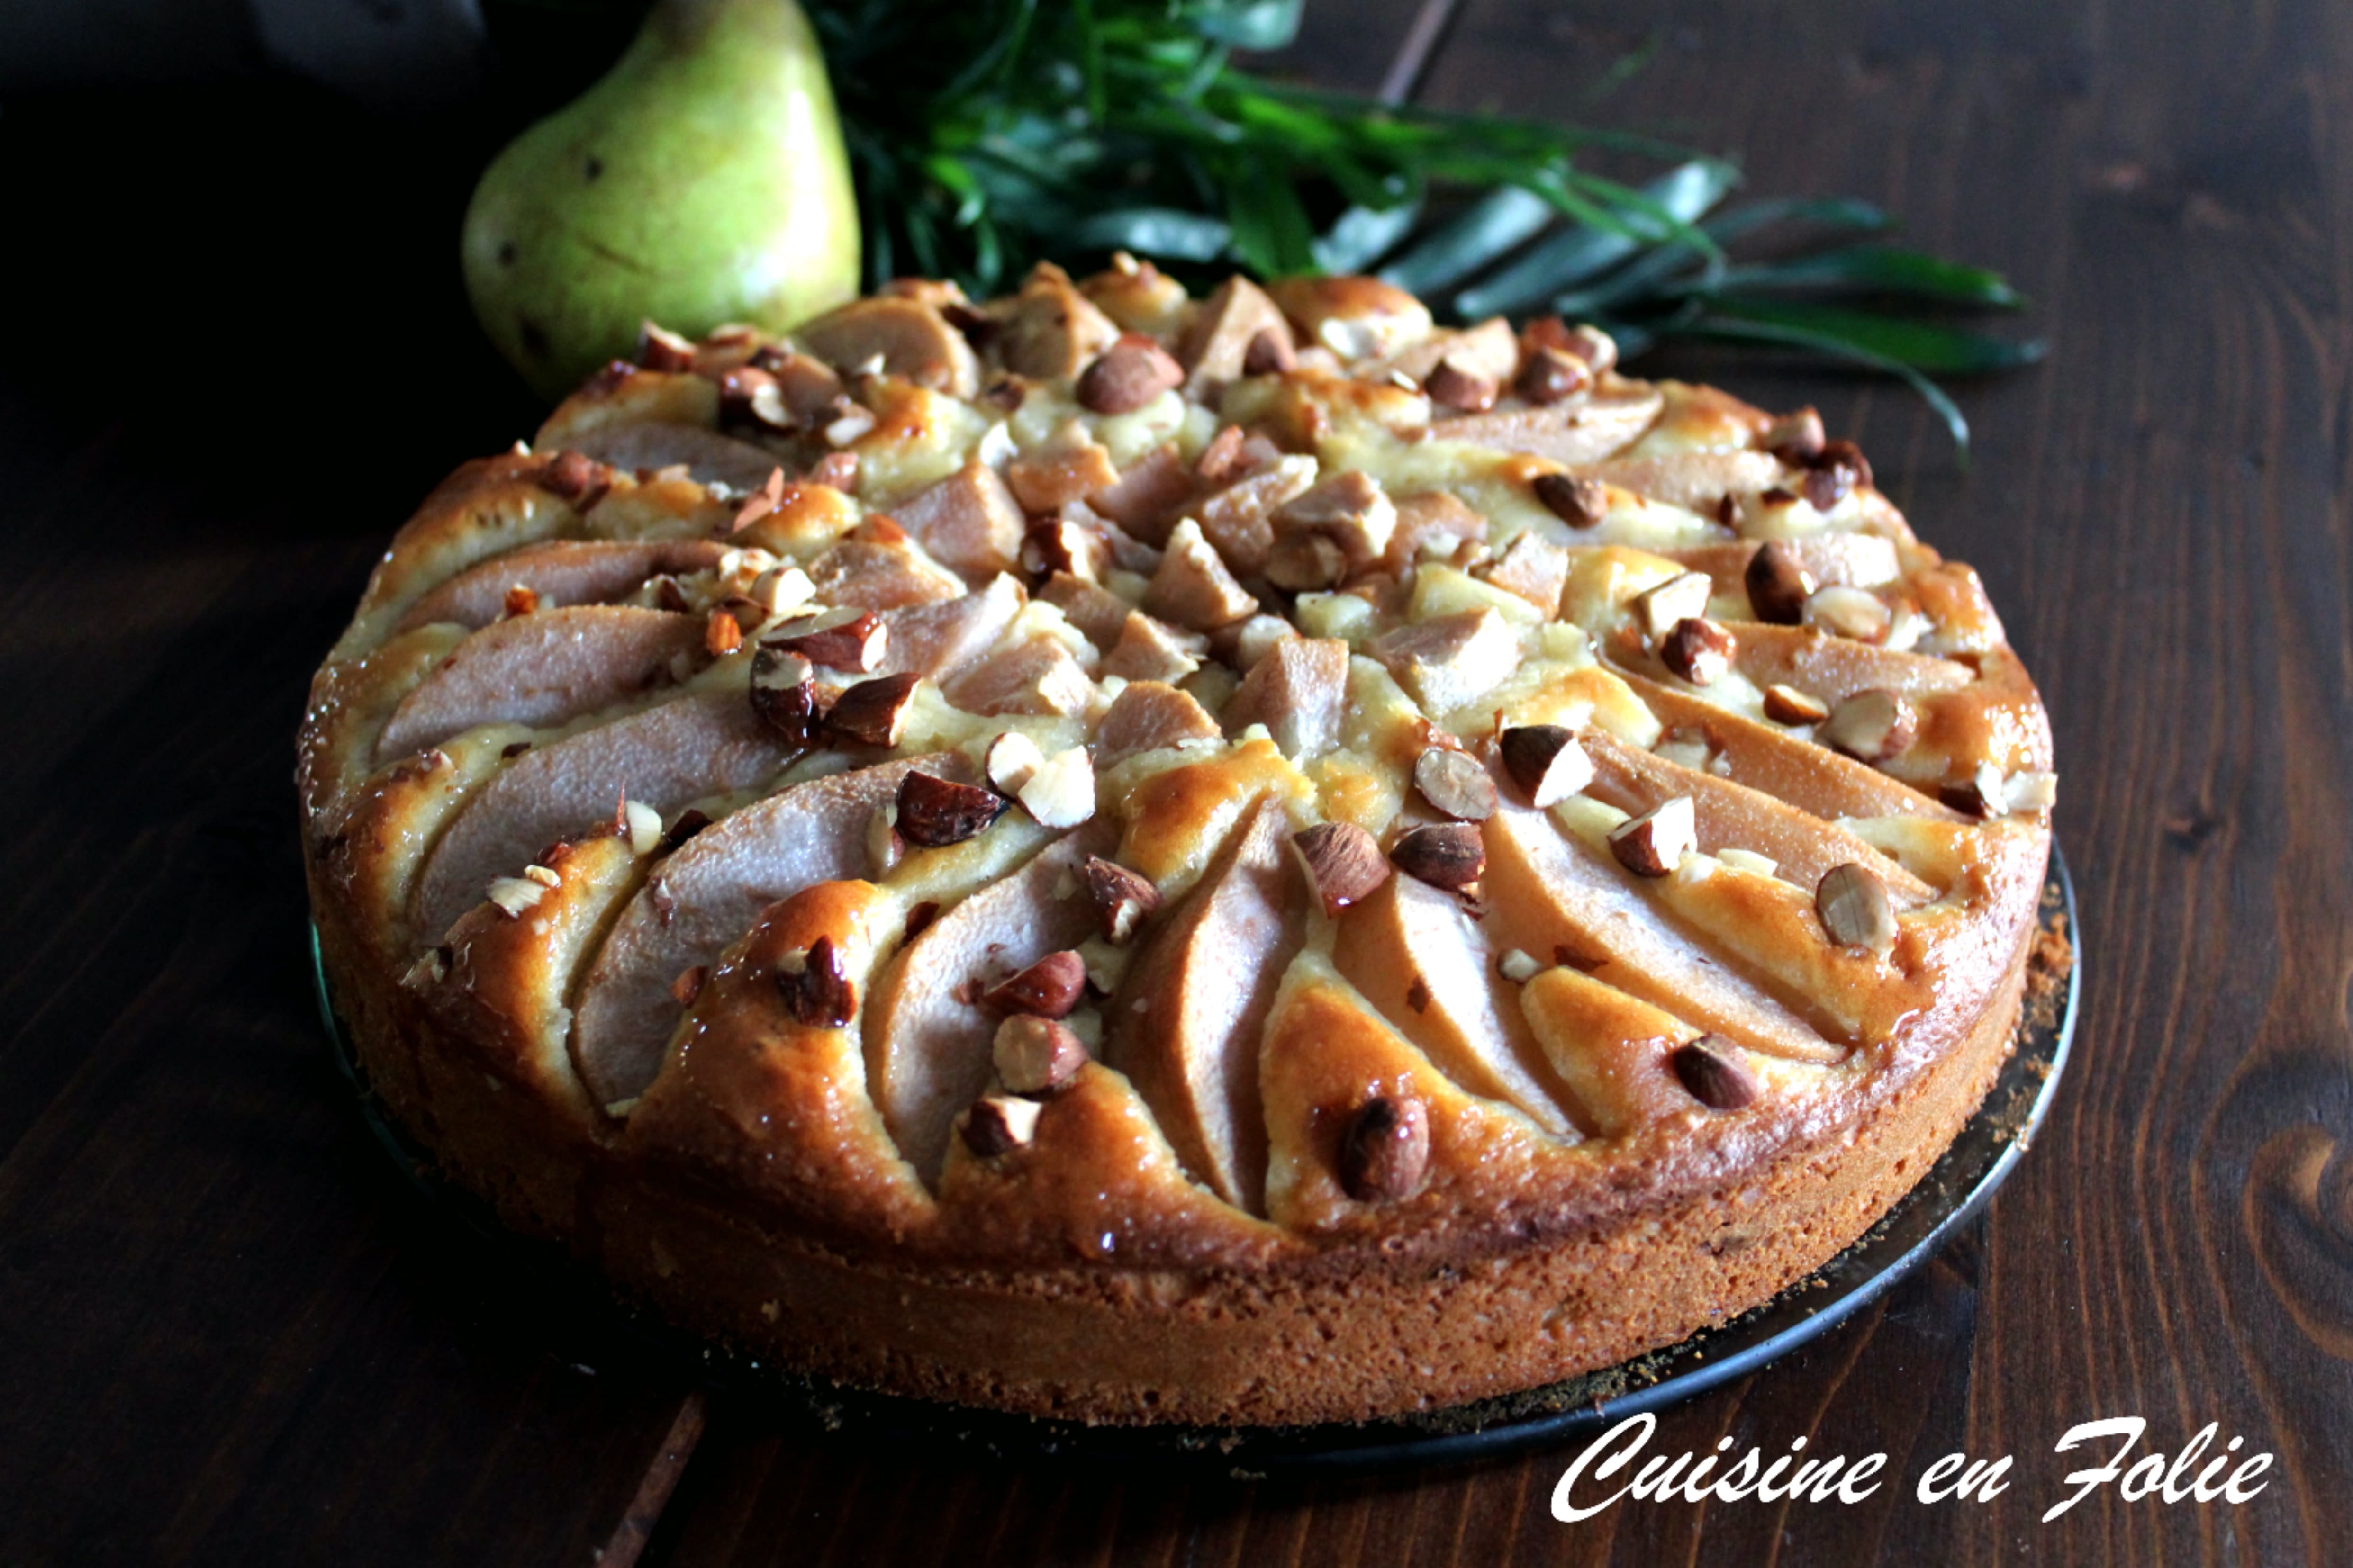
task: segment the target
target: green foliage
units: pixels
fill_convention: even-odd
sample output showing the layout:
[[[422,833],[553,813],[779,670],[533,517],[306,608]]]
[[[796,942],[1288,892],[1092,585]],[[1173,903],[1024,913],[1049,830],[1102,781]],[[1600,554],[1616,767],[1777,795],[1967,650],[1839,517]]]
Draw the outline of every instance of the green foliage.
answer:
[[[1376,270],[1460,319],[1559,310],[1611,327],[1631,351],[1675,335],[1745,342],[1896,374],[1921,390],[1965,443],[1966,425],[1926,375],[1982,373],[2030,362],[2042,351],[1923,318],[1923,311],[2018,308],[2020,297],[1997,275],[1881,242],[1851,243],[1887,226],[1877,210],[1852,201],[1762,201],[1725,207],[1739,179],[1733,165],[1626,134],[1377,102],[1270,81],[1235,67],[1232,51],[1279,48],[1296,34],[1302,0],[807,0],[826,53],[860,184],[870,284],[911,272],[954,278],[976,294],[1002,291],[1036,260],[1125,249],[1195,276],[1235,265],[1268,277],[1314,270]],[[1640,187],[1600,177],[1578,161],[1601,150],[1670,165]],[[1809,240],[1767,259],[1737,261],[1725,247],[1769,228]]]

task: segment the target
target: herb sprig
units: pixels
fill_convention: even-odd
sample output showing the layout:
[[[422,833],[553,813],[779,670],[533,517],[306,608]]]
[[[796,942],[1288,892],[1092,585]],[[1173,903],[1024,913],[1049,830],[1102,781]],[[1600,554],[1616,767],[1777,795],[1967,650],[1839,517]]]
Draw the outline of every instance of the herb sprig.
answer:
[[[1848,200],[1731,202],[1739,176],[1732,163],[1627,133],[1377,102],[1263,79],[1235,64],[1236,52],[1279,49],[1297,34],[1300,0],[808,0],[843,114],[860,192],[870,280],[912,272],[955,278],[975,293],[998,292],[1038,258],[1124,249],[1180,270],[1237,265],[1261,274],[1374,270],[1459,320],[1556,311],[1607,326],[1630,358],[1663,338],[1697,337],[1753,343],[1900,376],[1932,405],[1965,450],[1967,422],[1932,377],[2000,371],[2041,357],[2042,342],[2009,341],[1953,323],[1955,312],[2017,309],[2022,300],[2000,276],[1886,242],[1890,220],[1869,204]],[[1669,166],[1639,186],[1603,177],[1579,162],[1595,153],[1634,155]],[[1769,233],[1786,242],[1770,259],[1739,259],[1731,247]]]

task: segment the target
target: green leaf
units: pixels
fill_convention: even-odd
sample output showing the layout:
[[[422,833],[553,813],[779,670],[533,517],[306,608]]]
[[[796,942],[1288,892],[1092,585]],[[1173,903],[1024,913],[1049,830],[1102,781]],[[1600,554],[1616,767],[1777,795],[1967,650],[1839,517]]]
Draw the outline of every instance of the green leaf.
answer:
[[[1362,205],[1349,206],[1314,243],[1315,265],[1327,273],[1343,274],[1361,272],[1391,249],[1412,228],[1421,211],[1418,199],[1383,209]]]
[[[1867,231],[1880,231],[1893,226],[1893,220],[1874,205],[1854,198],[1774,198],[1742,204],[1709,216],[1698,226],[1717,241],[1727,241],[1772,225],[1792,220]]]
[[[1382,270],[1381,279],[1410,292],[1428,295],[1468,278],[1538,233],[1556,217],[1557,209],[1551,202],[1521,185],[1505,185],[1475,201],[1417,242],[1411,249]]]
[[[1232,242],[1232,226],[1221,220],[1171,207],[1134,207],[1093,214],[1078,220],[1067,233],[1071,248],[1086,250],[1123,249],[1166,259],[1206,263],[1225,255]]]
[[[1616,224],[1588,222],[1538,242],[1515,261],[1456,296],[1453,308],[1466,320],[1522,311],[1607,269],[1635,253],[1646,240],[1663,240],[1706,212],[1730,189],[1737,175],[1731,166],[1715,160],[1694,160],[1677,168],[1640,193],[1647,210],[1624,209],[1615,212]]]
[[[1855,350],[1936,374],[1978,374],[2014,368],[2040,361],[2048,350],[2042,340],[2016,342],[1936,325],[1811,303],[1717,297],[1707,301],[1710,315],[1801,332],[1850,345]]]
[[[2016,308],[2024,304],[2021,297],[2000,274],[1913,250],[1889,247],[1869,246],[1833,249],[1782,261],[1729,268],[1713,285],[1717,291],[1730,293],[1786,289],[1841,289],[1915,296],[1969,306]]]
[[[1232,227],[1232,247],[1240,260],[1256,272],[1270,279],[1314,269],[1314,235],[1306,212],[1283,167],[1261,159],[1250,175],[1231,182],[1227,191],[1228,216]]]
[[[1903,379],[1944,422],[1964,468],[1967,464],[1970,431],[1966,416],[1945,391],[1911,364],[1873,353],[1843,337],[1782,324],[1720,319],[1711,316],[1683,331],[1683,334],[1769,342],[1797,347],[1883,372]]]

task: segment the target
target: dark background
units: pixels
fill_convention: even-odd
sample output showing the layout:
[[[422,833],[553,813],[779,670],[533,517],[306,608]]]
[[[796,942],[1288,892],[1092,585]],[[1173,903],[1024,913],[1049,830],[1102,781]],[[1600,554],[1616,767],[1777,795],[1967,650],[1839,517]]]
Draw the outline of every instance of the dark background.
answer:
[[[2353,8],[2295,0],[2253,9],[2188,0],[1821,1],[1323,2],[1284,67],[1331,85],[1642,127],[1743,156],[1755,192],[1865,195],[1902,216],[1913,240],[2004,269],[2032,296],[2050,364],[1959,392],[1978,432],[1972,470],[1900,389],[1687,351],[1643,368],[1717,378],[1770,406],[1816,401],[1931,541],[1981,568],[2052,707],[2064,778],[2058,826],[2083,896],[2087,1012],[2052,1121],[1987,1219],[1872,1312],[1772,1369],[1668,1415],[1655,1447],[1886,1451],[1894,1481],[1862,1506],[1621,1506],[1575,1528],[1547,1515],[1561,1454],[1375,1482],[1261,1485],[874,1447],[789,1427],[723,1395],[641,1561],[665,1563],[2337,1563],[2353,1550],[2353,629],[2348,616],[2353,258]],[[508,59],[432,112],[370,106],[269,65],[227,0],[178,12],[187,36],[132,31],[135,70],[0,58],[0,264],[11,305],[0,338],[0,684],[12,697],[0,789],[0,1563],[582,1563],[613,1541],[689,1391],[424,1208],[369,1138],[323,1047],[308,993],[290,747],[305,683],[390,530],[454,463],[528,432],[538,410],[474,332],[456,277],[455,229],[473,174],[562,76],[553,56]],[[2041,1526],[2077,1458],[2050,1451],[2068,1425],[2131,1413],[2168,1452],[2208,1420],[2278,1457],[2268,1490],[2240,1509],[2095,1499]],[[1909,1482],[1950,1450],[2017,1458],[2012,1488],[1989,1505],[1918,1505]],[[1612,60],[1657,40],[1651,67],[1603,102],[1588,97]]]

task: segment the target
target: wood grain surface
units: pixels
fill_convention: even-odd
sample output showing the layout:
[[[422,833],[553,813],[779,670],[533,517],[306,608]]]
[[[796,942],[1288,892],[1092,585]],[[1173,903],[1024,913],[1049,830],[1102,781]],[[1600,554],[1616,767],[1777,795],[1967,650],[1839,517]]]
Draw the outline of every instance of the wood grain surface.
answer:
[[[533,408],[477,341],[455,281],[454,228],[472,172],[511,123],[498,107],[427,130],[375,122],[297,85],[253,79],[13,100],[0,115],[12,321],[0,339],[0,678],[12,699],[0,801],[0,1563],[2337,1563],[2353,1559],[2353,9],[2305,0],[2238,7],[2189,0],[1828,0],[1318,3],[1282,68],[1359,89],[1638,126],[1739,154],[1757,191],[1869,196],[1900,215],[1914,239],[2005,269],[2030,293],[2050,364],[1959,393],[1978,431],[1968,472],[1914,400],[1889,387],[1683,350],[1643,368],[1718,380],[1772,406],[1817,402],[1932,542],[1980,568],[2052,706],[2064,780],[2058,818],[2089,933],[2084,1027],[2052,1120],[1988,1218],[1874,1310],[1785,1362],[1665,1415],[1653,1447],[1886,1452],[1892,1482],[1862,1505],[1621,1505],[1573,1527],[1548,1512],[1560,1451],[1444,1473],[1285,1486],[878,1447],[786,1426],[616,1342],[417,1201],[356,1118],[311,1013],[289,771],[302,688],[389,531],[443,470],[530,427]],[[2045,1526],[2078,1457],[2052,1451],[2071,1424],[2125,1414],[2168,1452],[2208,1421],[2278,1457],[2266,1490],[2244,1507],[2120,1501],[2110,1488]],[[1919,1504],[1912,1480],[1951,1451],[2016,1458],[2011,1487],[1989,1503]],[[1648,68],[1599,99],[1612,60],[1648,47]]]

